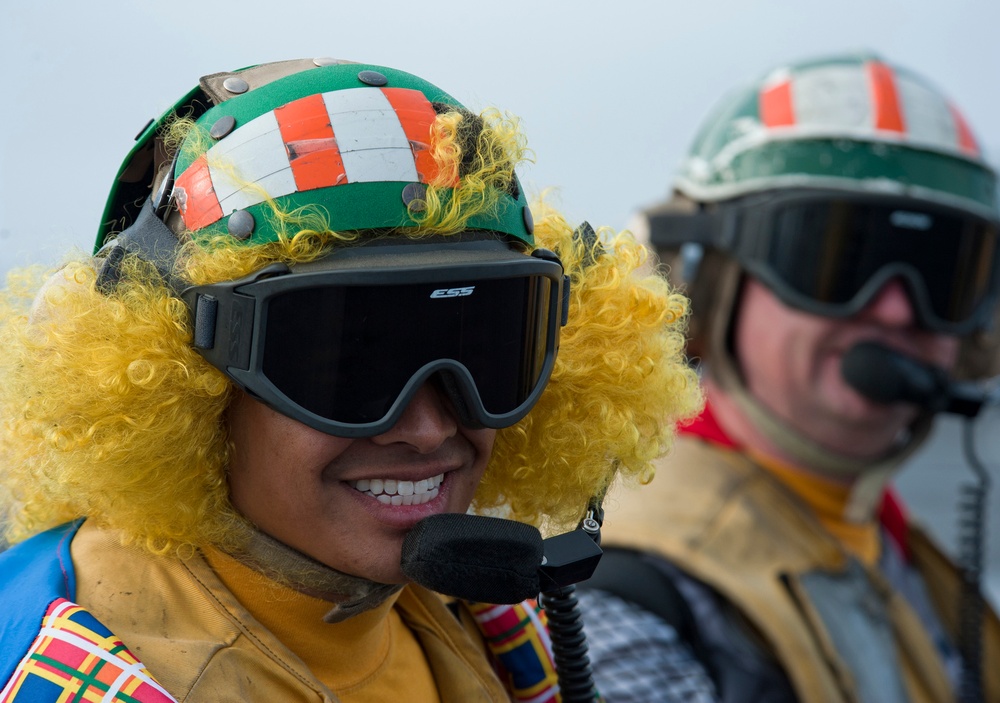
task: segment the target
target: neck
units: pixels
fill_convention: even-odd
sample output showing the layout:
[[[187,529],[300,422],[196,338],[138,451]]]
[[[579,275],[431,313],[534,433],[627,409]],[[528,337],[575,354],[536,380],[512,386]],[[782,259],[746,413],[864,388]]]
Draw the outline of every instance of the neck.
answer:
[[[305,594],[300,589],[290,587],[286,581],[276,581],[243,562],[215,549],[207,548],[202,553],[221,581],[253,618],[305,663],[313,674],[338,694],[338,700],[357,700],[346,695],[377,680],[393,652],[394,639],[402,633],[395,629],[399,616],[393,612],[398,593],[377,605],[340,622],[331,623],[326,620],[331,604],[327,599]]]
[[[910,442],[899,450],[890,453],[880,460],[866,461],[848,458],[826,449],[786,427],[761,404],[740,387],[734,384],[732,393],[720,386],[709,376],[704,382],[707,397],[719,424],[725,432],[749,453],[767,462],[777,462],[807,478],[821,478],[849,489],[849,496],[843,511],[844,520],[851,523],[863,524],[871,521],[882,499],[887,484],[904,459],[915,449],[919,441]],[[923,437],[929,429],[929,422],[920,428]]]
[[[282,585],[314,598],[329,602],[331,607],[323,619],[329,623],[339,622],[379,606],[402,589],[402,585],[382,584],[338,571],[303,554],[245,522],[242,526],[241,548],[230,552],[230,556],[251,569]]]
[[[876,462],[871,471],[848,474],[824,471],[811,467],[788,451],[784,451],[756,426],[737,401],[709,381],[705,382],[706,391],[715,420],[726,434],[761,467],[777,479],[806,505],[822,525],[848,551],[870,566],[876,564],[880,551],[876,514],[887,481],[891,475],[891,468],[881,469]]]
[[[799,456],[774,442],[749,416],[734,396],[725,391],[709,376],[703,382],[705,393],[715,418],[728,437],[749,453],[782,464],[792,471],[833,481],[845,486],[851,486],[858,476],[850,474],[832,474],[807,465]]]

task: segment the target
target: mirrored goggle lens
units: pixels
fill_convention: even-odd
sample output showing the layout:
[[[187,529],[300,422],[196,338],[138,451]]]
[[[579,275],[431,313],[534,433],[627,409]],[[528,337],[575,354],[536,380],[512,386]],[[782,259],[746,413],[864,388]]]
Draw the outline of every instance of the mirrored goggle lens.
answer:
[[[782,282],[798,294],[827,305],[841,305],[851,302],[870,280],[887,266],[908,266],[918,273],[934,316],[946,322],[959,323],[972,318],[995,285],[994,272],[997,255],[997,225],[993,223],[953,211],[914,210],[882,203],[853,202],[848,199],[783,203],[777,207],[773,218],[768,250],[755,254]]]
[[[550,347],[554,346],[553,301],[555,282],[546,276],[533,275],[524,277],[482,280],[448,287],[428,283],[375,286],[334,286],[293,290],[273,296],[268,303],[262,361],[262,374],[291,401],[322,418],[346,424],[366,424],[385,418],[410,379],[429,363],[448,359],[466,367],[473,380],[485,413],[498,416],[517,410],[538,386]]]

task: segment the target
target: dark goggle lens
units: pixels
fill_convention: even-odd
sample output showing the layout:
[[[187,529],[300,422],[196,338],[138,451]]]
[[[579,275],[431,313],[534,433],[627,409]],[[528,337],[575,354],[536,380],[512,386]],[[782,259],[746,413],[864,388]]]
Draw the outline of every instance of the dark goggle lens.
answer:
[[[970,319],[991,291],[997,244],[997,226],[987,221],[950,212],[912,211],[903,206],[835,200],[795,202],[780,205],[775,214],[769,248],[765,255],[766,264],[789,287],[800,294],[821,303],[835,305],[849,303],[879,271],[889,265],[907,264],[920,274],[933,313],[943,321],[958,323]]]
[[[293,402],[323,418],[347,424],[366,424],[385,418],[409,380],[428,363],[451,359],[469,370],[486,412],[494,416],[509,413],[526,401],[538,384],[546,359],[553,280],[541,275],[513,278],[478,280],[473,284],[442,288],[440,284],[407,284],[376,286],[336,286],[293,290],[272,297],[268,305],[262,364],[264,377]]]

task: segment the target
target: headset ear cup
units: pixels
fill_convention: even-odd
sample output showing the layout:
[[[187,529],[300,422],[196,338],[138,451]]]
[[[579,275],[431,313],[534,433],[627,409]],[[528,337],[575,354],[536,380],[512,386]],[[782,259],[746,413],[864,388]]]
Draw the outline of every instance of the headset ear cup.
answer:
[[[126,255],[134,254],[153,265],[168,284],[173,284],[172,273],[179,246],[178,238],[164,223],[157,214],[151,199],[147,199],[134,224],[125,230],[98,252],[97,257],[105,256],[104,261],[98,273],[97,284],[98,288],[107,294],[113,291],[121,279],[121,265]]]
[[[121,264],[126,252],[125,248],[115,240],[115,244],[104,251],[99,252],[98,256],[104,253],[104,258],[97,275],[96,288],[106,295],[110,294],[114,290],[121,278]]]

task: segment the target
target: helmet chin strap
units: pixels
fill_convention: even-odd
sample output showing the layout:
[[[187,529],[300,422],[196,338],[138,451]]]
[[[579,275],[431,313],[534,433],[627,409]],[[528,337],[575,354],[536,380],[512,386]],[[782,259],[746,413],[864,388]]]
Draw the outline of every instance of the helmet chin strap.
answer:
[[[326,623],[337,623],[378,606],[403,588],[403,584],[384,584],[341,572],[323,564],[283,543],[247,522],[240,522],[241,549],[230,551],[230,556],[270,579],[304,594],[330,602],[333,607],[323,618]]]
[[[796,465],[827,476],[852,480],[852,490],[843,517],[850,522],[863,523],[871,520],[877,509],[885,487],[899,466],[915,452],[928,436],[932,425],[932,414],[922,413],[884,456],[874,459],[860,459],[843,455],[820,445],[788,425],[750,393],[727,342],[731,322],[736,310],[740,280],[730,281],[730,290],[718,301],[719,306],[711,321],[710,337],[711,359],[709,372],[718,385],[735,403],[739,410],[766,441]]]
[[[871,520],[878,508],[886,486],[905,460],[909,458],[926,438],[931,428],[931,415],[923,413],[888,452],[879,458],[867,460],[844,456],[822,446],[786,424],[749,393],[743,384],[727,392],[756,430],[772,445],[795,464],[821,474],[851,480],[851,492],[844,510],[844,520],[855,523],[864,523]]]

